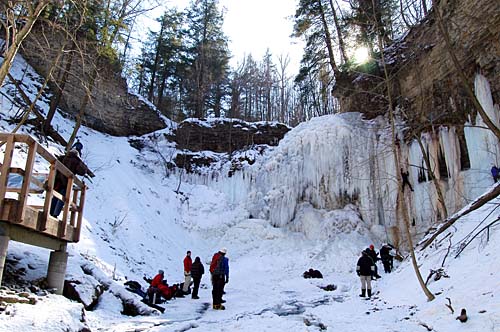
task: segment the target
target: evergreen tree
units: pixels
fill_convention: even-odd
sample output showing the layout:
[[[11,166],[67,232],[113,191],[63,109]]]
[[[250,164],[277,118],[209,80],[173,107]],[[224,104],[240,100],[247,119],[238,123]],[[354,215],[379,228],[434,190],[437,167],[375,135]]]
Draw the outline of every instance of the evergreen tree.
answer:
[[[189,63],[186,79],[184,81],[184,88],[186,92],[186,102],[187,109],[191,116],[199,118],[205,117],[210,112],[219,111],[221,103],[227,92],[224,88],[228,81],[228,64],[230,56],[227,44],[227,38],[222,30],[223,16],[218,8],[219,0],[192,0],[186,12],[188,36],[187,45],[187,59]]]
[[[357,27],[357,33],[356,33],[358,42],[368,47],[373,52],[375,44],[376,46],[377,30],[381,33],[385,45],[390,44],[394,36],[393,30],[394,32],[393,22],[395,13],[397,6],[397,1],[393,0],[350,0],[349,3],[351,7],[351,15],[346,19],[350,24]]]

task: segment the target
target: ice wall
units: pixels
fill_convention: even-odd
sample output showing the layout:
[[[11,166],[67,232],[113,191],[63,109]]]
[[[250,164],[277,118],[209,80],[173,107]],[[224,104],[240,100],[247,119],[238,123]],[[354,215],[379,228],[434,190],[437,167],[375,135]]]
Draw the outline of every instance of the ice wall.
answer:
[[[289,132],[276,148],[267,151],[256,163],[229,177],[208,175],[202,176],[191,176],[190,181],[205,184],[226,193],[233,204],[244,204],[252,216],[270,220],[273,225],[280,227],[286,226],[312,234],[316,233],[296,220],[312,213],[304,213],[303,207],[326,211],[340,210],[347,206],[356,206],[361,217],[374,233],[383,237],[388,228],[400,225],[396,219],[396,203],[398,192],[396,177],[399,171],[394,164],[389,126],[385,119],[363,120],[361,113],[344,113],[320,117],[301,124]],[[464,131],[465,142],[460,143],[456,128],[436,128],[433,133],[424,133],[421,137],[424,149],[429,155],[433,171],[444,194],[448,213],[452,214],[486,189],[492,182],[489,170],[498,155],[498,141],[489,131],[479,127],[467,126]],[[430,180],[419,144],[415,141],[408,145],[398,142],[403,165],[409,172],[414,191],[405,190],[405,198],[408,205],[414,234],[423,233],[442,216],[438,212],[437,195],[434,183]],[[484,77],[478,76],[476,80],[476,93],[491,116],[498,124],[498,109],[493,104],[488,84]],[[462,162],[460,144],[466,144],[470,162],[470,167]],[[475,119],[476,125],[481,125],[481,119]]]

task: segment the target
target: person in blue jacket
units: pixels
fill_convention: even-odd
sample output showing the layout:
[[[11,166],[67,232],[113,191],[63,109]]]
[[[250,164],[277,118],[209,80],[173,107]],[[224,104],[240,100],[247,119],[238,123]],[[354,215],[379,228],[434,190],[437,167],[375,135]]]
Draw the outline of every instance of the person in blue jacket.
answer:
[[[499,177],[500,173],[500,171],[494,164],[491,168],[491,174],[495,183],[498,182]]]
[[[229,266],[227,257],[225,257],[227,250],[226,248],[221,248],[218,252],[214,254],[210,266],[210,270],[213,288],[212,291],[213,309],[218,310],[225,310],[225,306],[221,304],[223,303],[222,297],[224,290],[224,286],[229,280]]]

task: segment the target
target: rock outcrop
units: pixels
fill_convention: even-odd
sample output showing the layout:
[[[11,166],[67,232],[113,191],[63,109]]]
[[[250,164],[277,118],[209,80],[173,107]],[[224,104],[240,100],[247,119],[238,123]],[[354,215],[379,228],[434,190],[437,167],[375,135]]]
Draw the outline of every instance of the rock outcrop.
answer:
[[[272,146],[276,146],[279,142],[290,129],[287,125],[274,122],[260,122],[250,123],[236,119],[226,119],[218,118],[205,120],[191,119],[186,120],[180,123],[172,138],[177,144],[178,148],[193,151],[210,151],[224,153],[231,153],[237,150],[263,144]]]
[[[457,69],[451,60],[445,41],[439,30],[434,10],[418,25],[412,28],[405,37],[391,45],[383,54],[392,80],[391,84],[395,105],[400,107],[401,117],[412,127],[424,131],[431,126],[442,125],[461,125],[468,119],[467,115],[475,112],[470,99],[460,79]],[[498,1],[486,0],[469,1],[465,0],[448,1],[441,0],[438,5],[444,8],[443,21],[449,33],[453,50],[461,65],[461,69],[471,82],[476,72],[480,72],[490,83],[494,100],[497,105],[500,98],[500,41],[500,15],[495,15],[499,10]],[[363,112],[370,118],[385,113],[388,106],[387,93],[383,77],[382,66],[380,62],[371,75],[362,75],[343,73],[339,79],[334,93],[341,101],[342,112]]]
[[[125,78],[121,76],[119,68],[110,62],[97,55],[92,43],[81,42],[77,50],[66,41],[63,34],[42,24],[37,24],[22,45],[22,52],[28,63],[44,76],[48,75],[50,68],[63,44],[67,43],[65,47],[66,52],[54,72],[56,77],[61,77],[63,69],[70,68],[67,82],[65,86],[60,104],[61,109],[72,116],[76,116],[79,112],[88,91],[85,87],[93,86],[90,90],[92,98],[86,105],[82,124],[105,133],[118,136],[141,135],[165,128],[166,126],[159,113],[152,105],[138,96],[129,92]],[[67,65],[70,60],[72,65]],[[93,80],[94,84],[90,84]]]

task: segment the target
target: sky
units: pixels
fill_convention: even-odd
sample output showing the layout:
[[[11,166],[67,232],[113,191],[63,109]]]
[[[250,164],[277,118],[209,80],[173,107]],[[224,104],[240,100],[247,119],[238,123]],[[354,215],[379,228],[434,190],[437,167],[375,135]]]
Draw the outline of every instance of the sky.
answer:
[[[230,41],[229,47],[233,55],[230,65],[235,66],[249,53],[257,60],[261,60],[267,49],[269,48],[277,64],[278,55],[290,56],[289,71],[297,74],[303,50],[303,41],[290,37],[293,31],[293,18],[298,0],[220,0],[220,5],[226,9],[224,24],[223,28]],[[183,8],[189,4],[189,0],[170,0],[167,4]],[[160,14],[162,10],[156,10]]]
[[[224,30],[231,40],[230,47],[236,58],[240,59],[246,54],[251,53],[256,59],[260,60],[263,56],[268,48],[274,56],[285,55],[290,54],[290,67],[298,69],[302,53],[303,45],[299,39],[290,37],[293,31],[293,16],[295,13],[297,0],[221,0],[221,4],[227,8],[226,16],[224,26]]]

